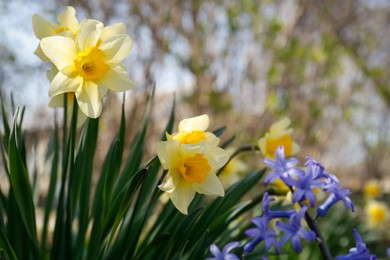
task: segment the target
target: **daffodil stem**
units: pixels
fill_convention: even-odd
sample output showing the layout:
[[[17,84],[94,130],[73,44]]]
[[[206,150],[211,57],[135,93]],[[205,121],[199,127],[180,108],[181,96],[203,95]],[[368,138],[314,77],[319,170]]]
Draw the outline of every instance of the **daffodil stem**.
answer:
[[[312,218],[310,214],[306,211],[304,216],[305,220],[309,227],[316,235],[316,240],[320,249],[322,255],[324,260],[331,260],[333,259],[328,246],[324,238],[323,237],[321,232],[318,226],[316,221]],[[293,187],[289,186],[290,191],[294,194],[294,190]],[[303,204],[301,201],[300,203],[299,203],[302,208]]]
[[[230,156],[230,160],[231,160],[235,157],[242,153],[243,152],[255,151],[259,151],[259,150],[258,146],[251,144],[246,144],[241,146]]]

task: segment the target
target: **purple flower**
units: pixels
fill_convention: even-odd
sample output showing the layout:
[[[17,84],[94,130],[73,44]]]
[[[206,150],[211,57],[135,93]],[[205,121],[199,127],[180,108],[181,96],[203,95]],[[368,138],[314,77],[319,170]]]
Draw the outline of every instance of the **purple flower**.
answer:
[[[311,168],[313,179],[318,179],[323,178],[327,179],[331,182],[339,182],[337,177],[334,175],[325,171],[323,166],[317,161],[311,157],[310,156],[306,156],[306,161],[304,165],[305,166],[309,168]]]
[[[303,202],[306,198],[309,202],[311,207],[315,207],[316,203],[316,196],[312,188],[324,187],[326,184],[324,180],[318,179],[317,170],[316,166],[309,165],[306,171],[300,170],[303,173],[296,179],[290,179],[291,184],[295,187],[293,195],[293,203],[299,202]]]
[[[362,238],[356,229],[353,229],[354,236],[356,241],[356,247],[350,249],[348,254],[339,256],[336,257],[336,260],[375,260],[376,256],[375,255],[371,255],[364,242]]]
[[[285,159],[284,151],[284,147],[282,146],[278,146],[278,147],[275,154],[275,161],[270,159],[264,159],[264,163],[268,165],[273,171],[266,177],[264,183],[268,184],[279,178],[281,178],[288,186],[289,184],[289,179],[297,174],[296,168],[294,166],[298,164],[299,162],[296,158],[292,157],[292,158]]]
[[[351,192],[346,188],[340,188],[340,186],[339,182],[332,182],[330,183],[324,187],[324,190],[330,194],[329,196],[324,203],[317,208],[317,215],[322,217],[326,215],[326,214],[330,208],[332,206],[336,203],[341,200],[344,202],[345,206],[348,210],[350,207],[353,213],[354,211],[354,205],[350,198],[347,196],[351,194]]]
[[[206,260],[239,260],[239,258],[234,254],[228,253],[232,250],[240,246],[240,242],[238,242],[234,241],[236,242],[231,242],[226,245],[225,246],[222,251],[222,253],[215,243],[210,246],[210,251],[214,257],[210,258],[206,258]]]
[[[301,225],[301,221],[307,209],[306,205],[301,208],[299,212],[290,216],[288,223],[280,221],[276,222],[276,226],[279,230],[283,232],[284,234],[280,241],[280,245],[283,246],[286,242],[290,240],[293,248],[299,254],[302,250],[301,238],[302,238],[309,242],[313,241],[316,237],[316,235],[313,231],[304,229]]]
[[[268,192],[266,192],[263,194],[262,203],[262,207],[263,211],[262,218],[266,220],[267,226],[269,221],[270,220],[276,218],[288,218],[295,212],[294,210],[282,211],[272,211],[270,210],[270,206],[269,204],[275,200],[274,198],[269,196]]]
[[[255,223],[256,228],[252,228],[245,231],[245,235],[249,236],[254,238],[244,246],[244,252],[249,253],[247,252],[252,252],[257,245],[262,241],[264,240],[265,242],[265,247],[268,251],[270,249],[273,244],[277,252],[279,252],[279,245],[276,239],[277,234],[276,234],[275,230],[268,228],[268,220],[267,220],[262,217],[256,217],[251,220],[251,221],[254,225]]]

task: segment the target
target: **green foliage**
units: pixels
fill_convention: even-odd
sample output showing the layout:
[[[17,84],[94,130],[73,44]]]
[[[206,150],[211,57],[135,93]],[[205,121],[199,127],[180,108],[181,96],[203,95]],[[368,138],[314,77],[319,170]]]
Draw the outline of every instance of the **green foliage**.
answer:
[[[12,124],[7,119],[4,103],[2,101],[3,123],[4,134],[0,138],[5,168],[10,186],[9,191],[0,190],[0,257],[6,259],[202,259],[209,251],[209,245],[218,240],[229,241],[231,225],[248,212],[259,203],[260,190],[255,190],[255,199],[245,195],[262,179],[265,170],[253,171],[240,181],[228,189],[225,196],[206,200],[198,194],[191,205],[188,216],[182,215],[164,195],[157,187],[165,174],[156,155],[150,159],[144,158],[148,124],[150,120],[154,94],[154,86],[151,91],[144,118],[138,132],[128,148],[124,147],[127,134],[124,103],[120,123],[117,134],[112,141],[100,170],[95,167],[97,144],[99,133],[99,119],[88,119],[81,131],[77,130],[77,115],[75,106],[72,115],[64,114],[64,124],[62,133],[55,122],[45,159],[51,163],[50,172],[50,181],[43,208],[42,227],[37,232],[36,213],[38,209],[33,200],[33,189],[26,161],[29,156],[23,143],[27,134],[21,130],[23,110],[17,108]],[[175,101],[161,140],[165,140],[165,132],[171,133],[175,122]],[[56,217],[54,231],[49,228],[49,222],[52,216]],[[222,134],[226,128],[222,127],[213,132],[218,136]],[[98,178],[95,186],[92,181],[96,173]],[[65,123],[69,115],[72,119],[69,125]],[[127,157],[123,158],[125,150],[129,150]]]

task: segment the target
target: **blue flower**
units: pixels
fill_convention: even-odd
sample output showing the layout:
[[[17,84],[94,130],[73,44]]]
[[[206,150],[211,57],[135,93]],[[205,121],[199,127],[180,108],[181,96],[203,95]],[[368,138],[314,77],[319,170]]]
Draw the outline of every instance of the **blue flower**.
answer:
[[[268,251],[270,249],[273,244],[277,252],[279,252],[279,245],[276,239],[277,234],[275,230],[268,228],[268,220],[262,217],[256,217],[251,220],[253,224],[255,224],[256,228],[252,228],[245,231],[245,235],[249,236],[254,238],[244,246],[244,250],[246,253],[251,252],[252,252],[257,245],[262,241],[264,240],[265,242],[265,247]]]
[[[336,203],[341,200],[344,202],[345,206],[348,210],[350,207],[353,213],[354,211],[354,205],[350,198],[347,196],[351,194],[351,192],[346,188],[340,188],[340,186],[339,182],[332,181],[332,182],[328,184],[324,187],[324,191],[325,191],[331,194],[329,196],[324,203],[317,208],[317,215],[322,217],[326,215],[326,214],[330,208],[332,206]]]
[[[262,218],[266,220],[266,221],[268,225],[269,220],[276,218],[288,218],[295,212],[294,210],[282,211],[272,211],[270,210],[270,206],[269,204],[275,200],[274,198],[269,196],[268,192],[266,192],[263,194],[262,203],[262,207],[263,211]]]
[[[348,254],[344,255],[337,256],[335,260],[375,260],[376,256],[372,254],[373,255],[371,255],[364,242],[362,238],[356,229],[353,229],[354,236],[356,241],[356,247],[350,249]]]
[[[285,159],[284,148],[283,146],[278,146],[278,147],[275,154],[275,161],[270,159],[264,159],[264,163],[268,165],[273,171],[266,177],[264,183],[268,184],[279,178],[281,178],[288,186],[289,184],[289,180],[291,176],[295,176],[298,174],[300,174],[294,166],[298,164],[299,162],[296,158],[292,157],[287,159]]]
[[[315,207],[316,203],[316,196],[313,190],[315,188],[323,187],[327,184],[325,181],[318,178],[316,168],[311,165],[309,165],[306,171],[300,170],[302,173],[298,178],[289,180],[294,187],[293,200],[294,203],[299,202],[303,202],[306,198],[309,202],[311,207]]]
[[[304,229],[301,225],[301,221],[307,209],[306,205],[301,208],[299,212],[290,216],[288,223],[280,221],[276,221],[276,227],[284,233],[280,241],[280,246],[283,246],[286,242],[290,240],[293,248],[299,254],[302,250],[301,238],[302,238],[309,242],[313,241],[317,237],[314,231]]]
[[[210,251],[214,257],[210,258],[206,258],[206,260],[239,260],[239,258],[234,254],[228,253],[232,250],[240,246],[240,242],[238,242],[234,241],[227,244],[225,246],[222,251],[218,248],[216,244],[212,244],[210,247]]]
[[[339,182],[336,176],[330,173],[326,172],[323,166],[317,161],[311,157],[310,156],[306,156],[306,161],[304,165],[305,166],[309,168],[311,168],[313,179],[318,179],[323,178],[327,179],[331,182]]]

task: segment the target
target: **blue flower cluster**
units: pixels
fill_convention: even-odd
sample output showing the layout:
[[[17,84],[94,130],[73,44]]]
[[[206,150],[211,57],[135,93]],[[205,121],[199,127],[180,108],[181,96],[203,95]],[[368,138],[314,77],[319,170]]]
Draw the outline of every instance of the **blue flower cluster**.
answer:
[[[313,189],[318,188],[330,194],[326,200],[316,208],[317,217],[324,217],[332,206],[339,201],[343,201],[345,205],[346,209],[351,209],[354,213],[354,205],[349,197],[351,193],[348,189],[340,187],[340,183],[336,176],[325,171],[324,167],[318,162],[310,157],[306,157],[305,168],[298,168],[299,161],[295,158],[285,158],[284,150],[284,146],[279,146],[276,151],[275,160],[265,159],[264,162],[272,169],[271,173],[267,176],[264,182],[268,184],[278,179],[280,179],[288,186],[292,193],[292,201],[299,204],[301,208],[297,211],[293,210],[282,211],[270,209],[270,205],[275,199],[269,196],[267,192],[263,193],[262,204],[263,214],[254,218],[250,221],[256,226],[245,231],[246,235],[252,239],[244,245],[244,254],[252,252],[258,244],[264,241],[266,250],[270,250],[272,246],[278,255],[283,247],[289,240],[295,252],[300,253],[302,250],[302,239],[310,242],[317,240],[323,251],[328,250],[327,258],[331,258],[330,253],[314,220],[307,211],[309,207],[313,208],[316,207],[317,199]],[[352,248],[347,255],[338,256],[336,260],[359,259],[376,259],[374,255],[370,255],[369,251],[358,232],[353,230],[356,241],[356,248]],[[234,248],[239,247],[240,242],[233,242],[226,245],[222,252],[218,248],[214,243],[210,248],[215,260],[234,259],[239,259],[233,254],[228,252]],[[269,226],[269,222],[273,219],[277,219],[275,226],[279,232]],[[306,221],[310,229],[307,229],[302,226],[302,219]],[[288,219],[288,221],[283,221],[280,219]],[[279,233],[282,235],[278,241]]]
[[[283,146],[279,146],[276,151],[276,160],[265,159],[264,161],[273,171],[269,174],[265,180],[266,185],[267,184],[279,178],[289,187],[293,193],[293,202],[302,204],[307,199],[311,208],[316,206],[316,196],[313,190],[315,188],[320,188],[330,194],[326,201],[317,208],[317,215],[323,217],[334,204],[341,200],[345,203],[345,207],[354,211],[354,205],[348,195],[352,194],[348,189],[340,187],[340,183],[336,176],[325,171],[322,165],[311,157],[306,157],[305,170],[295,167],[299,161],[295,158],[285,158]]]

